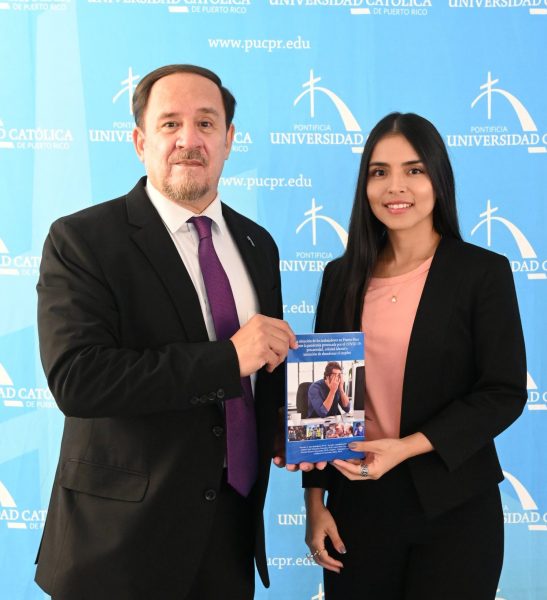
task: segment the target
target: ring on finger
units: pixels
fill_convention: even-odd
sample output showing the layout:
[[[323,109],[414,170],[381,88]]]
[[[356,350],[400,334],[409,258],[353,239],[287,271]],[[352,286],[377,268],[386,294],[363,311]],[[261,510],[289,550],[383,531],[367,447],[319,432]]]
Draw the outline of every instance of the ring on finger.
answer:
[[[368,465],[361,461],[360,466],[360,476],[364,479],[365,479],[369,476],[369,472]]]
[[[307,553],[306,556],[309,560],[314,560],[320,556],[323,551],[324,553],[325,548],[321,548],[323,549],[318,549],[316,550],[312,553]]]

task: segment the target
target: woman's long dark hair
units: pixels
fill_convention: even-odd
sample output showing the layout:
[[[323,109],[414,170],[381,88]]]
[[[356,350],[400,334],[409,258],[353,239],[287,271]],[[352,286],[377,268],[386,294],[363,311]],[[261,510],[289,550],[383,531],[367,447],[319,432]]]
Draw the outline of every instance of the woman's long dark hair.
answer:
[[[425,166],[431,180],[436,200],[433,212],[433,224],[436,231],[444,237],[461,239],[456,206],[454,176],[446,148],[441,136],[432,123],[416,114],[395,112],[388,115],[378,122],[369,135],[363,151],[354,201],[350,221],[346,251],[340,259],[341,271],[341,278],[347,285],[343,308],[346,323],[353,325],[359,321],[366,289],[376,264],[380,252],[386,241],[386,228],[372,213],[367,195],[367,184],[370,159],[375,146],[384,136],[397,133],[403,135],[412,146]]]

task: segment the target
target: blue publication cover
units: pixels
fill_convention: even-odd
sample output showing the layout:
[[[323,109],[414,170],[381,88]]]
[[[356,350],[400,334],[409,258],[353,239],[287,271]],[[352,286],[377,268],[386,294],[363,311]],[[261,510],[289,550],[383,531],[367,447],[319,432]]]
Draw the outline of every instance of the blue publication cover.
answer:
[[[360,332],[346,332],[297,335],[298,350],[289,350],[286,366],[286,463],[329,461],[334,459],[363,458],[363,453],[351,451],[347,445],[353,441],[363,441],[365,436],[364,400],[365,390],[365,351],[364,334]]]

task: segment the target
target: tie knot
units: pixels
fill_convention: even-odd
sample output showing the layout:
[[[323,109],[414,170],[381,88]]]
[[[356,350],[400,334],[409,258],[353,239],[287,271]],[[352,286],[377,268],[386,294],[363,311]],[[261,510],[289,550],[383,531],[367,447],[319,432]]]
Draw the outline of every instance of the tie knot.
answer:
[[[199,239],[201,240],[208,237],[211,237],[212,235],[211,231],[212,221],[209,217],[203,216],[199,217],[192,217],[186,222],[193,223],[198,233]]]

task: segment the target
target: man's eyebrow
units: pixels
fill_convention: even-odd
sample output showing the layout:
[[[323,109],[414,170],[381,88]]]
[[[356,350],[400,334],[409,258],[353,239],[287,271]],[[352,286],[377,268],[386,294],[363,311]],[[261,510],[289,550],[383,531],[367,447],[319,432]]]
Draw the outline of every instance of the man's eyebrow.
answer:
[[[178,114],[179,113],[171,112],[164,112],[159,114],[158,120],[161,120],[169,118],[173,118],[177,116]]]
[[[197,110],[198,113],[202,113],[211,114],[216,116],[220,116],[220,113],[215,108],[209,107],[203,107]]]
[[[215,108],[209,107],[202,107],[195,112],[205,114],[210,114],[216,116],[220,116],[220,113]],[[180,113],[171,111],[172,112],[164,112],[159,114],[159,120],[175,118],[179,116]]]

